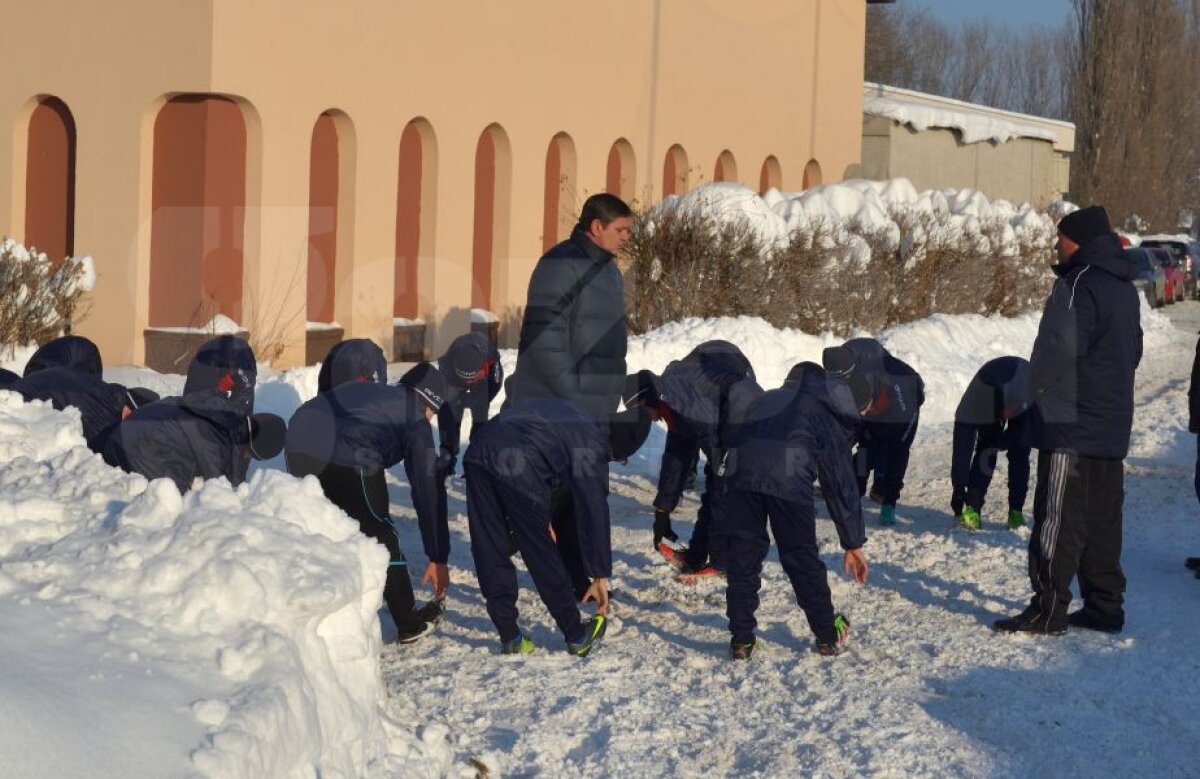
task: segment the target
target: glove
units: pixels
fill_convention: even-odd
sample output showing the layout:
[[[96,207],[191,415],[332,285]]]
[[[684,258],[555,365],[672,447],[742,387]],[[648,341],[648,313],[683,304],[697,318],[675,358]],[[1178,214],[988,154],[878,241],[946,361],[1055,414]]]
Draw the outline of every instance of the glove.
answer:
[[[447,478],[454,475],[457,461],[457,456],[450,449],[443,449],[437,458],[435,465],[437,476],[439,480],[443,481]]]
[[[670,519],[670,513],[662,510],[655,510],[654,517],[654,536],[653,545],[656,550],[661,541],[665,538],[673,542],[678,541],[678,536],[672,529]]]

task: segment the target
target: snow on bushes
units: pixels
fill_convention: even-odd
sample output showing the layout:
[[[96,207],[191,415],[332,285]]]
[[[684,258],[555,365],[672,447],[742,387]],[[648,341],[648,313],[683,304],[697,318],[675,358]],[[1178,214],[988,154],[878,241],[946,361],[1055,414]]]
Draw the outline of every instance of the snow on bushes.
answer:
[[[24,246],[11,238],[5,238],[0,244],[0,344],[14,344],[43,343],[59,335],[76,315],[83,295],[94,287],[96,276],[91,256],[69,258],[58,264],[52,263],[45,254]]]
[[[918,192],[906,178],[883,181],[853,181],[815,187],[796,194],[770,190],[761,197],[740,184],[720,183],[700,187],[679,198],[671,197],[639,216],[628,251],[631,321],[637,333],[687,316],[760,316],[779,327],[798,327],[808,332],[847,332],[855,326],[873,330],[939,313],[1017,314],[1040,304],[1048,279],[1056,221],[1027,204],[1017,206],[1002,200],[991,201],[978,191],[945,189]]]

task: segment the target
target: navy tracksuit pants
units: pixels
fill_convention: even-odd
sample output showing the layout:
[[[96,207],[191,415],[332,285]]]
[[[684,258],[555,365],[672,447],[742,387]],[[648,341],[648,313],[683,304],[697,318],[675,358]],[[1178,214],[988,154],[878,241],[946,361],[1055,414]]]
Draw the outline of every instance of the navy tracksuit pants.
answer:
[[[982,508],[1001,451],[1005,451],[1008,463],[1008,509],[1022,510],[1026,501],[1030,471],[1030,447],[1027,430],[1029,414],[1025,414],[1010,421],[1006,428],[999,424],[978,425],[956,422],[954,426],[952,461],[952,482],[956,488],[956,499],[961,499],[964,504],[978,510]]]
[[[472,554],[481,591],[490,617],[505,644],[519,634],[517,605],[518,589],[516,569],[509,555],[509,537],[511,532],[540,597],[566,639],[574,642],[582,639],[583,627],[570,576],[550,532],[552,518],[550,501],[540,502],[513,487],[510,480],[497,476],[478,466],[467,463],[465,467],[468,515]]]
[[[870,438],[859,445],[855,459],[855,464],[861,495],[866,495],[868,479],[873,474],[873,489],[880,494],[882,504],[897,504],[900,495],[919,423],[919,412],[907,426],[888,423],[866,423],[864,427],[870,434]]]
[[[381,469],[368,474],[360,469],[327,464],[308,457],[292,455],[288,457],[288,469],[295,476],[316,475],[327,498],[359,523],[360,532],[386,547],[390,556],[383,594],[384,601],[401,635],[413,632],[421,626],[421,619],[415,615],[415,597],[406,561],[395,529],[391,522],[385,474]]]
[[[727,553],[724,533],[718,531],[718,526],[725,521],[725,503],[726,493],[722,478],[715,473],[711,461],[705,465],[705,488],[701,496],[701,503],[692,535],[689,540],[684,562],[687,567],[694,569],[703,568],[707,563],[718,570],[727,570]]]
[[[815,508],[758,493],[731,491],[726,494],[724,507],[727,512],[727,613],[733,643],[748,644],[754,637],[763,563],[769,550],[768,523],[778,549],[780,562],[792,585],[798,603],[805,614],[810,628],[820,643],[835,643],[837,639],[831,595],[827,580],[827,570],[819,556],[816,537]]]

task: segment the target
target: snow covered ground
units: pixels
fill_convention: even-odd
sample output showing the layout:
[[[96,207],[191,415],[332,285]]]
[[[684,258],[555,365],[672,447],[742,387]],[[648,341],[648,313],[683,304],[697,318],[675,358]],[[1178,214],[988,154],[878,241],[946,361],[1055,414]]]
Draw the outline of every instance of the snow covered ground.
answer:
[[[452,484],[452,585],[448,620],[432,639],[410,647],[381,644],[377,617],[383,555],[313,489],[266,466],[236,492],[217,482],[182,500],[166,487],[113,471],[82,449],[76,418],[0,393],[0,716],[0,776],[301,776],[570,775],[948,775],[989,776],[1129,774],[1197,775],[1200,729],[1192,713],[1200,688],[1200,585],[1181,566],[1185,554],[1200,554],[1200,526],[1191,483],[1195,438],[1186,433],[1186,394],[1200,304],[1186,303],[1145,318],[1147,334],[1127,481],[1125,561],[1129,578],[1128,627],[1119,637],[1074,633],[1057,640],[993,635],[986,624],[1025,605],[1024,532],[1003,529],[1001,473],[979,534],[956,530],[948,513],[950,424],[953,406],[977,366],[995,355],[1029,353],[1038,320],[935,317],[883,333],[885,344],[923,373],[930,390],[896,528],[881,528],[868,517],[870,581],[859,587],[837,570],[840,555],[831,523],[818,525],[836,604],[853,622],[849,654],[819,659],[773,552],[767,565],[759,631],[767,649],[744,666],[730,663],[721,584],[684,588],[650,549],[650,503],[663,432],[612,478],[617,625],[594,656],[580,662],[561,651],[561,639],[523,574],[522,622],[540,649],[530,657],[501,657],[471,571],[462,482]],[[816,358],[835,339],[774,330],[757,319],[678,322],[631,343],[630,367],[658,369],[710,337],[731,339],[746,351],[765,386],[776,386],[794,361]],[[261,374],[257,407],[286,414],[315,391],[315,369]],[[421,544],[400,468],[388,485],[405,549],[420,558]],[[182,379],[113,368],[108,377],[175,393]],[[687,536],[698,502],[690,495],[677,515],[677,527]]]

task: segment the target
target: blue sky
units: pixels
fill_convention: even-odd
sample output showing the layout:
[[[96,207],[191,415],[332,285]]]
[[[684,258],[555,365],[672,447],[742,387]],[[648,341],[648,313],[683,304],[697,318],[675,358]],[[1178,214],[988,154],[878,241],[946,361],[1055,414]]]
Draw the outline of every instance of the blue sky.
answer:
[[[898,5],[922,6],[928,9],[934,17],[954,28],[963,21],[989,19],[992,23],[1020,29],[1032,25],[1060,25],[1066,17],[1070,8],[1070,0],[897,0]]]

